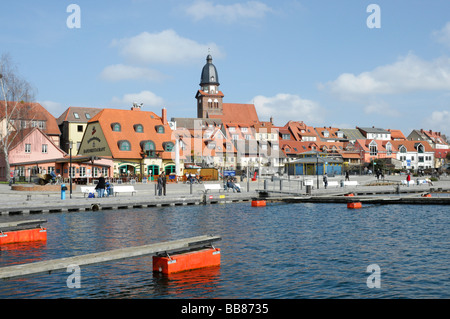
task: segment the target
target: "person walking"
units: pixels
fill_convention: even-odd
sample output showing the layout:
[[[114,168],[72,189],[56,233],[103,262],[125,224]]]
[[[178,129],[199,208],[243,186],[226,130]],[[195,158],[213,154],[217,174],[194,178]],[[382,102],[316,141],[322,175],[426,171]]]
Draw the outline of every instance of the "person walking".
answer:
[[[326,189],[328,184],[328,180],[327,173],[325,173],[323,177],[324,188]]]
[[[347,170],[345,173],[345,181],[349,181],[349,173]]]
[[[104,197],[104,194],[106,186],[105,179],[101,173],[97,184],[95,188],[98,194],[98,196],[99,198]]]
[[[411,176],[409,172],[408,171],[407,179],[406,177],[407,183],[408,188],[411,180]]]
[[[157,186],[158,196],[161,196],[162,194],[163,185],[162,174],[160,174],[157,180]]]

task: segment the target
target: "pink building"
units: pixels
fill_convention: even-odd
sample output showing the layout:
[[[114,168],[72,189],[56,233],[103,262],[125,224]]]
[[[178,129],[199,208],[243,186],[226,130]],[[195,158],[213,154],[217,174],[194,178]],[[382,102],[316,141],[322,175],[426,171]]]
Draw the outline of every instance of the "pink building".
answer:
[[[5,181],[9,180],[12,171],[17,181],[32,181],[32,177],[38,174],[48,174],[53,171],[67,181],[69,177],[69,172],[70,162],[72,159],[72,178],[80,182],[86,182],[87,178],[97,177],[101,172],[106,176],[111,176],[112,160],[107,158],[96,158],[77,156],[73,156],[72,158],[57,146],[50,137],[45,134],[41,129],[36,127],[20,130],[11,143],[9,154],[10,172],[6,172],[6,165],[4,153],[0,152],[0,180]]]

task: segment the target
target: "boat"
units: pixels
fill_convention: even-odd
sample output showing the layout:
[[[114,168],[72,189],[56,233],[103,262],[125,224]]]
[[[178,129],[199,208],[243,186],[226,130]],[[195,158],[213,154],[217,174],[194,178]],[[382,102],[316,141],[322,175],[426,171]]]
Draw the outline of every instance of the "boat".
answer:
[[[47,241],[47,230],[41,225],[47,222],[46,220],[24,220],[22,221],[17,221],[6,223],[0,223],[0,245],[14,243],[26,242],[41,241]]]

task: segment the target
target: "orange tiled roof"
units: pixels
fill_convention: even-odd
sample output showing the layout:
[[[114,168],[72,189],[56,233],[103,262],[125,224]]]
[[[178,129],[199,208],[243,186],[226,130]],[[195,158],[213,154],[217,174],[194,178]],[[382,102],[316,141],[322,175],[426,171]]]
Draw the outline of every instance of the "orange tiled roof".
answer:
[[[172,136],[172,130],[168,124],[163,124],[162,118],[152,112],[147,111],[135,110],[107,109],[103,109],[88,122],[93,123],[98,122],[100,125],[112,154],[113,158],[117,158],[140,159],[142,149],[141,142],[146,141],[153,141],[155,144],[156,152],[160,152],[160,155],[163,159],[171,157],[171,152],[164,152],[163,143],[168,142],[176,143]],[[131,147],[131,151],[123,151],[119,149],[118,142],[124,140],[130,141]],[[119,123],[122,131],[118,132],[112,130],[112,123]],[[135,125],[140,124],[143,126],[143,133],[135,132]],[[164,126],[164,133],[157,133],[156,126]]]
[[[221,118],[223,123],[239,123],[251,125],[259,123],[258,116],[254,104],[247,104],[227,103],[223,103],[223,115],[211,115],[210,118]]]

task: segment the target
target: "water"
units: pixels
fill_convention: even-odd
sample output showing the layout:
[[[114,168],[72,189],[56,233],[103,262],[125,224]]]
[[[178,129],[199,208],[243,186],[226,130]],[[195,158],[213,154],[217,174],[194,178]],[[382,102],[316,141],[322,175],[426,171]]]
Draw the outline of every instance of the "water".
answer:
[[[215,245],[221,249],[221,266],[166,276],[152,273],[151,257],[142,257],[81,267],[81,288],[67,288],[67,279],[70,273],[64,270],[0,282],[0,298],[259,298],[289,299],[300,298],[450,298],[449,262],[449,206],[411,206],[405,205],[371,206],[358,210],[348,210],[345,204],[270,204],[266,207],[254,208],[248,202],[222,205],[191,206],[109,211],[43,214],[37,217],[47,219],[48,239],[46,243],[11,244],[0,247],[0,266],[58,258],[208,234],[220,235],[223,239]],[[380,268],[381,288],[367,287],[367,266],[377,264]],[[0,216],[0,222],[24,219],[35,219],[35,216]]]

